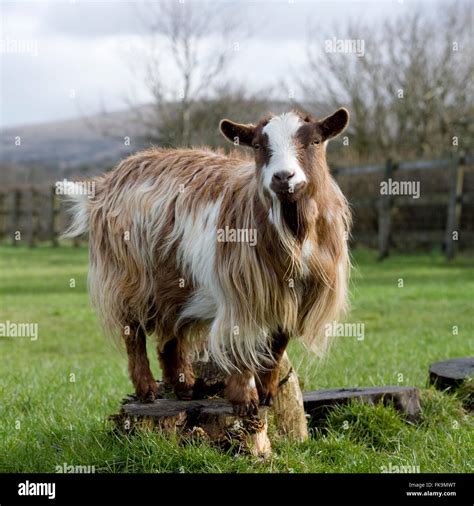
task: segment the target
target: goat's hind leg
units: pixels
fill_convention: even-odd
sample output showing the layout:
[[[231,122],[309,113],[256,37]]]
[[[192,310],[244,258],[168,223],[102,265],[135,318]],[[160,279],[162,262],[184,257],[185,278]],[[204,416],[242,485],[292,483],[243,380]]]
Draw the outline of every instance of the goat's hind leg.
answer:
[[[195,383],[195,379],[192,364],[189,357],[187,347],[184,338],[175,337],[165,343],[163,346],[158,348],[158,356],[163,375],[164,381],[173,385],[174,391],[178,398],[184,400],[189,400],[193,398],[193,391]]]
[[[129,374],[135,389],[138,399],[144,402],[151,402],[157,397],[157,385],[151,371],[146,349],[146,333],[140,325],[131,325],[125,327],[130,332],[123,332],[123,336],[125,341],[128,356]]]

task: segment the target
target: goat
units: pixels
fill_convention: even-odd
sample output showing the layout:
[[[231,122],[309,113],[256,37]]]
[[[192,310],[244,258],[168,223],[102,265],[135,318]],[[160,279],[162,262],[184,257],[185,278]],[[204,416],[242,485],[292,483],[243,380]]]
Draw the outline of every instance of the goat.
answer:
[[[157,336],[158,357],[165,381],[172,384],[179,399],[192,399],[194,382],[192,363],[196,353],[207,353],[228,376],[226,394],[238,414],[256,414],[259,404],[270,405],[278,387],[278,366],[290,338],[299,338],[316,353],[323,354],[330,340],[324,326],[337,320],[346,307],[348,278],[350,267],[347,243],[351,220],[347,202],[330,173],[326,160],[326,143],[345,129],[350,119],[347,110],[342,108],[321,121],[297,111],[264,117],[258,124],[241,124],[225,119],[220,122],[220,131],[230,142],[253,149],[253,158],[234,150],[230,154],[203,149],[150,149],[126,158],[113,170],[95,179],[95,198],[76,195],[73,221],[68,236],[75,236],[90,231],[89,287],[92,300],[108,333],[124,337],[128,356],[129,373],[139,400],[150,401],[157,396],[157,386],[150,369],[146,348],[146,335]]]

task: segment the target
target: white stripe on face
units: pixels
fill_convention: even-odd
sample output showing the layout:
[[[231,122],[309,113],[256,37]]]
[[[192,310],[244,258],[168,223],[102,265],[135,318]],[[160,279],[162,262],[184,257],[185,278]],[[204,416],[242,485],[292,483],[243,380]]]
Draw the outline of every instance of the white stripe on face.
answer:
[[[294,138],[298,130],[303,124],[302,120],[297,114],[290,112],[272,118],[262,131],[268,136],[270,152],[270,159],[268,165],[263,167],[263,183],[265,188],[273,194],[270,185],[274,174],[283,171],[289,171],[295,174],[291,180],[291,184],[296,185],[307,180],[306,176],[298,160]]]

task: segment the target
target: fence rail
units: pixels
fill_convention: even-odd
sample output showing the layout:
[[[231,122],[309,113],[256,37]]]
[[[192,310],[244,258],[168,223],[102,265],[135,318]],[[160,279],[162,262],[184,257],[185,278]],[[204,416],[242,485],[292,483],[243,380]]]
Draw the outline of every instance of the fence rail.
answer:
[[[355,237],[356,241],[376,243],[381,260],[389,255],[393,244],[399,242],[401,238],[408,238],[414,244],[422,243],[439,244],[443,246],[447,258],[451,259],[455,256],[461,235],[464,241],[474,245],[474,231],[459,230],[463,205],[474,205],[474,192],[465,192],[465,172],[474,168],[474,155],[457,158],[430,160],[403,161],[397,162],[390,159],[384,164],[332,168],[332,172],[336,180],[342,176],[380,173],[381,181],[387,183],[402,171],[449,170],[449,187],[445,193],[434,193],[415,199],[411,196],[379,193],[378,197],[349,198],[351,206],[355,211],[366,208],[375,209],[377,214],[377,235],[360,232]],[[64,214],[61,204],[61,196],[57,194],[55,185],[27,185],[24,184],[1,188],[0,193],[0,240],[7,238],[15,246],[26,237],[28,245],[32,247],[36,246],[42,237],[47,237],[53,247],[58,246],[64,220]],[[427,206],[444,206],[446,210],[446,224],[444,230],[424,231],[407,231],[393,230],[393,214],[395,209],[408,206]],[[73,245],[78,246],[81,240],[74,240]],[[28,226],[20,226],[26,222]],[[44,234],[39,234],[40,228]]]

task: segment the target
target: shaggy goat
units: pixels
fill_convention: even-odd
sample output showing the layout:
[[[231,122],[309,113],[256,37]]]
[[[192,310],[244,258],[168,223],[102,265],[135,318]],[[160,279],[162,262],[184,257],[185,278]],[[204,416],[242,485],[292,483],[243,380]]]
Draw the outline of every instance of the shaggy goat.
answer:
[[[227,395],[238,414],[255,413],[259,404],[270,404],[278,384],[278,365],[290,337],[299,337],[316,352],[323,352],[328,340],[324,326],[338,319],[346,303],[349,262],[347,243],[350,221],[347,202],[330,174],[326,161],[326,141],[342,132],[350,118],[345,108],[340,110],[320,121],[295,111],[277,116],[270,115],[255,125],[222,120],[219,129],[231,142],[252,148],[254,159],[233,152],[229,155],[204,149],[151,149],[127,158],[112,171],[96,179],[95,198],[75,196],[74,220],[68,235],[72,237],[90,230],[90,262],[89,283],[92,300],[108,332],[122,335],[126,344],[131,379],[140,400],[153,400],[156,395],[156,384],[151,372],[146,351],[146,335],[157,335],[159,359],[165,381],[172,383],[178,398],[192,398],[194,382],[192,359],[194,351],[205,351],[228,374]]]

